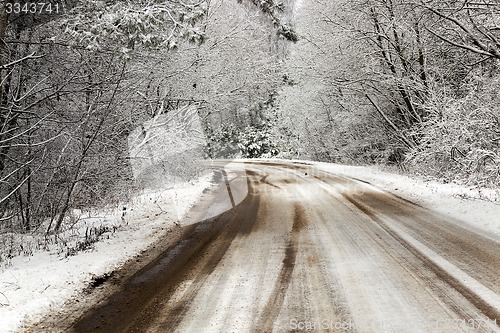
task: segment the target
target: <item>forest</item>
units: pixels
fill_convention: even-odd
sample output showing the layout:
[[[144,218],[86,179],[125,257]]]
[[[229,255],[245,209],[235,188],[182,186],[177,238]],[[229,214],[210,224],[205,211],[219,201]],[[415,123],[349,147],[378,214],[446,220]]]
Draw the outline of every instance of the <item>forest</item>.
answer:
[[[0,4],[0,232],[42,233],[51,236],[66,228],[67,216],[72,209],[124,201],[143,187],[132,170],[130,135],[161,116],[192,109],[200,122],[205,140],[202,148],[194,151],[188,139],[178,142],[179,152],[157,147],[168,159],[158,162],[187,180],[194,175],[198,158],[295,158],[346,164],[378,164],[394,167],[404,173],[479,187],[499,187],[500,171],[500,3],[495,0],[283,0],[227,0],[147,1],[47,0],[40,4],[23,0],[2,0]]]

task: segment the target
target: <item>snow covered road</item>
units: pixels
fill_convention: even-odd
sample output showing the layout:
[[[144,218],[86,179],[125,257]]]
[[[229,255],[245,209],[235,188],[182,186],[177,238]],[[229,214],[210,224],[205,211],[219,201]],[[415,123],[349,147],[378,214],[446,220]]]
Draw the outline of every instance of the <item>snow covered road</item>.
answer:
[[[230,181],[230,188],[243,199],[235,208],[215,217],[183,227],[166,251],[130,278],[107,300],[84,315],[71,329],[76,332],[277,332],[302,331],[359,332],[500,332],[500,243],[496,237],[491,237],[441,214],[434,212],[359,180],[326,172],[307,164],[298,163],[246,161],[232,165],[239,165]]]

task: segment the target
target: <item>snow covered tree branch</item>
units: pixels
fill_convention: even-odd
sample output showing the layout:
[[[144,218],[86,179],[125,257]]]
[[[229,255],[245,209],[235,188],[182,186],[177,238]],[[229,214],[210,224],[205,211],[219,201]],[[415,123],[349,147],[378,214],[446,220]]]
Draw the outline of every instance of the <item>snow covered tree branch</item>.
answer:
[[[438,18],[437,24],[439,31],[431,28],[427,28],[433,35],[453,46],[484,56],[492,58],[500,59],[500,23],[498,19],[500,16],[500,2],[480,1],[472,2],[465,0],[451,2],[445,1],[421,1],[420,5]]]
[[[273,0],[244,0],[250,2],[261,10],[265,14],[271,18],[273,24],[278,30],[278,34],[282,36],[289,41],[296,42],[299,40],[299,36],[293,28],[290,23],[284,22],[282,18],[282,14],[285,10],[285,6],[283,2],[276,2]],[[236,0],[240,3],[243,3],[243,0]]]
[[[111,48],[119,50],[124,57],[128,58],[135,49],[140,47],[158,49],[175,49],[183,41],[198,44],[203,42],[205,37],[202,22],[207,10],[207,4],[204,0],[200,2],[162,1],[115,2],[111,3],[93,0],[83,2],[71,10],[61,23],[65,33],[75,45],[83,45],[90,50],[103,50]]]

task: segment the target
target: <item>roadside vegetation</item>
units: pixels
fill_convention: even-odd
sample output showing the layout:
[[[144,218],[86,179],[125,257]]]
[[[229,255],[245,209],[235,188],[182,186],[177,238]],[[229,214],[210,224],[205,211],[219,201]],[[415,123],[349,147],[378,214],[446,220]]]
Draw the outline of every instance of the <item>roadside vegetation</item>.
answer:
[[[294,41],[294,32],[287,18],[288,4],[278,4],[271,1],[243,1],[231,3],[224,1],[104,1],[52,0],[36,6],[25,0],[8,0],[0,3],[0,262],[18,254],[47,249],[67,256],[89,248],[99,239],[108,237],[121,226],[120,218],[111,225],[102,226],[99,218],[89,218],[90,212],[121,210],[127,203],[148,190],[197,179],[201,171],[193,165],[210,154],[210,133],[220,132],[222,124],[237,124],[239,148],[245,149],[244,156],[258,156],[265,151],[273,155],[273,141],[269,139],[266,147],[257,146],[268,135],[261,132],[270,125],[262,113],[269,99],[280,85],[280,63],[288,40]],[[146,147],[150,155],[137,153],[139,147]]]
[[[294,20],[301,41],[292,46],[286,69],[287,80],[293,83],[284,88],[279,99],[283,114],[281,123],[285,130],[290,130],[301,139],[295,141],[296,149],[304,156],[317,160],[345,163],[395,165],[401,170],[446,182],[452,181],[473,186],[499,187],[500,175],[500,5],[497,1],[386,0],[324,1],[320,0],[312,4],[299,1]]]
[[[57,242],[74,224],[76,211],[117,208],[160,179],[171,177],[185,182],[198,177],[200,170],[192,165],[202,158],[267,157],[293,158],[350,164],[377,164],[393,166],[406,173],[478,187],[498,187],[500,177],[500,5],[497,1],[387,0],[283,1],[266,0],[212,1],[52,1],[33,11],[25,0],[10,0],[0,3],[0,250],[5,257],[24,251],[13,239],[19,234],[39,236],[45,240],[31,248],[41,249]],[[187,110],[201,123],[197,138],[166,121],[164,116]],[[75,251],[83,250],[120,227],[88,226],[73,247]],[[130,154],[143,143],[150,146],[149,166],[137,171],[139,155]]]

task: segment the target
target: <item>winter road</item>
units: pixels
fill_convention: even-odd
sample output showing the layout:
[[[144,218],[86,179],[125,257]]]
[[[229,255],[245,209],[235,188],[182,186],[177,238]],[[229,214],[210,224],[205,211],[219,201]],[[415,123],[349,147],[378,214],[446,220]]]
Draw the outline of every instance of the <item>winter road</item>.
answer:
[[[228,177],[226,181],[235,208],[198,223],[186,224],[164,252],[121,285],[118,291],[96,308],[82,316],[72,329],[76,332],[296,332],[304,331],[361,332],[500,332],[500,242],[496,239],[361,181],[322,172],[303,163],[253,162],[235,162],[236,169],[226,166]],[[212,198],[211,207],[224,204],[222,192]],[[200,205],[197,211],[208,210]]]

